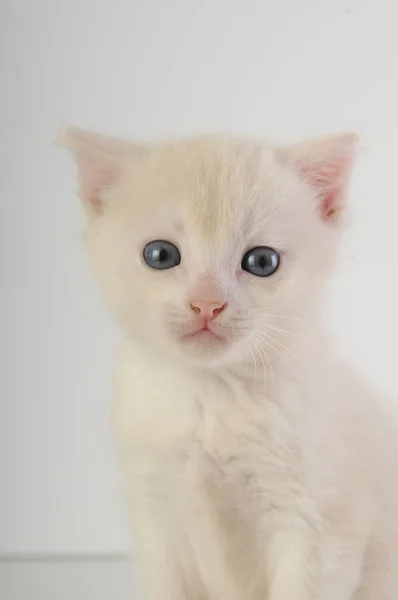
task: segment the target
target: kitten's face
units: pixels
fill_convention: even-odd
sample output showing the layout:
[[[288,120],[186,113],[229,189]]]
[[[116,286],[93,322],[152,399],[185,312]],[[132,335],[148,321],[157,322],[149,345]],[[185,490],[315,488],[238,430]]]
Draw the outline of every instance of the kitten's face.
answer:
[[[302,324],[302,320],[313,308],[335,252],[336,227],[329,220],[335,207],[322,206],[313,187],[303,182],[295,168],[276,151],[255,143],[219,138],[206,138],[175,143],[145,151],[139,158],[124,158],[117,178],[100,196],[89,216],[87,244],[94,270],[108,304],[126,333],[156,351],[205,365],[229,364],[240,358],[255,357],[258,362],[283,354]]]

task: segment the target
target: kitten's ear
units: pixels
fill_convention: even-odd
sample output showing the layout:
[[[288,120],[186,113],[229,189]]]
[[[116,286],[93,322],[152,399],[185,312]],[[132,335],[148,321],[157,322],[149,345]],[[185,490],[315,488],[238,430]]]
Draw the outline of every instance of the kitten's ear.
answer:
[[[126,164],[142,156],[146,150],[146,146],[128,141],[94,133],[76,128],[68,127],[61,130],[57,141],[60,146],[69,149],[72,153],[78,168],[79,186],[79,195],[87,211],[92,214],[100,213],[104,210],[103,191],[110,188],[115,183]]]
[[[315,189],[319,200],[319,209],[321,218],[332,223],[338,221],[341,212],[345,205],[346,198],[352,170],[355,161],[359,138],[356,134],[344,134],[315,139],[302,142],[290,148],[287,155],[289,160],[308,184]]]

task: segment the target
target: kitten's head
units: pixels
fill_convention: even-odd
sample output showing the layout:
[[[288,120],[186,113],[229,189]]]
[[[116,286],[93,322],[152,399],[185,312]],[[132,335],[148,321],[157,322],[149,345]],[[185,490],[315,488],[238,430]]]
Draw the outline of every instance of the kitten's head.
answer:
[[[185,140],[149,147],[68,128],[61,142],[72,150],[78,165],[81,197],[87,216],[87,246],[93,268],[107,302],[126,334],[157,351],[204,364],[219,364],[254,355],[264,360],[265,356],[282,354],[307,315],[318,307],[320,292],[336,253],[339,227],[357,140],[352,134],[305,142],[289,148],[278,148],[251,141],[219,136]]]

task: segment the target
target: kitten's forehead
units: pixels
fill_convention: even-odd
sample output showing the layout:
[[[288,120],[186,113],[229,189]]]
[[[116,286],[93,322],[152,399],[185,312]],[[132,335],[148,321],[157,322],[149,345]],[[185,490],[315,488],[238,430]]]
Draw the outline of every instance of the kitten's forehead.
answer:
[[[281,249],[285,239],[291,239],[291,232],[285,230],[298,220],[286,218],[295,208],[296,202],[286,201],[291,194],[289,175],[273,148],[256,142],[232,138],[211,136],[197,139],[190,139],[154,148],[147,158],[133,171],[122,193],[124,207],[126,202],[131,211],[139,241],[164,238],[178,244],[182,238],[193,254],[203,260],[227,263],[229,259],[236,262],[236,256],[251,245],[270,245]]]
[[[273,209],[273,203],[280,181],[278,174],[278,166],[273,149],[251,141],[233,139],[225,137],[207,137],[196,140],[186,140],[185,142],[161,148],[158,152],[155,169],[168,175],[163,180],[169,189],[165,192],[170,202],[179,204],[183,214],[183,222],[187,228],[193,228],[200,231],[204,239],[211,243],[222,242],[227,235],[229,239],[235,234],[241,236],[254,227]]]

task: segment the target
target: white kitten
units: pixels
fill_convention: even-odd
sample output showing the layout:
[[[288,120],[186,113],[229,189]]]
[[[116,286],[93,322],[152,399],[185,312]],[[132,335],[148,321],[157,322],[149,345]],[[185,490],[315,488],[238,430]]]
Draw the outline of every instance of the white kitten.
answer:
[[[341,220],[357,141],[355,136],[347,135],[306,142],[291,148],[276,149],[256,142],[220,137],[206,137],[147,147],[71,129],[64,132],[62,143],[73,151],[79,169],[80,193],[87,215],[87,249],[105,299],[126,336],[119,359],[115,420],[118,444],[129,491],[135,552],[148,600],[398,600],[398,421],[389,400],[373,394],[331,351],[320,318],[321,293],[337,252]]]

